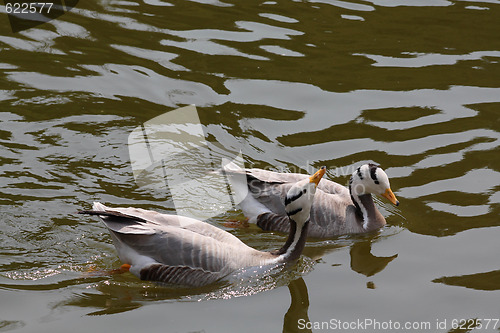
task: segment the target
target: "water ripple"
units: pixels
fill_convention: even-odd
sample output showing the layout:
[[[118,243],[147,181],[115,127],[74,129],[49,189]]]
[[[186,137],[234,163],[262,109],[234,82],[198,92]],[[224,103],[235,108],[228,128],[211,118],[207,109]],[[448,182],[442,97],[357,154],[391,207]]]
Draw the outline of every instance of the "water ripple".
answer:
[[[70,92],[74,91],[85,92],[109,98],[116,99],[120,96],[126,96],[139,98],[159,104],[172,106],[180,104],[188,104],[193,103],[200,106],[216,103],[219,99],[217,94],[209,87],[201,83],[193,82],[170,78],[159,74],[150,69],[140,66],[129,66],[117,64],[108,64],[104,66],[84,65],[80,66],[95,75],[67,77],[62,77],[30,72],[11,72],[8,79],[41,90],[51,90],[63,92]],[[135,82],[131,86],[129,82]],[[155,89],[150,87],[162,87]]]
[[[400,67],[417,68],[431,66],[454,65],[461,61],[482,60],[486,57],[500,58],[500,51],[477,51],[466,54],[460,55],[444,54],[440,54],[405,52],[402,54],[406,57],[397,58],[399,57],[391,57],[378,55],[362,54],[352,54],[355,55],[363,56],[376,62],[371,66],[380,67]]]
[[[0,39],[0,102],[3,111],[0,115],[0,290],[3,302],[0,330],[21,328],[27,331],[53,330],[58,326],[78,325],[84,314],[102,315],[130,311],[119,319],[156,317],[147,324],[164,329],[165,312],[176,330],[183,331],[211,327],[201,319],[209,308],[218,319],[223,308],[242,314],[235,297],[275,290],[244,299],[248,310],[269,315],[262,323],[276,322],[275,310],[288,303],[289,295],[280,288],[302,275],[309,283],[310,295],[293,304],[306,315],[311,300],[311,318],[330,319],[332,307],[341,319],[368,312],[372,318],[383,318],[388,308],[395,319],[411,319],[408,309],[414,306],[424,318],[452,316],[492,318],[497,301],[489,292],[475,293],[469,277],[479,281],[498,269],[495,254],[500,199],[499,130],[500,87],[498,83],[500,50],[496,37],[500,1],[402,0],[333,0],[238,2],[230,0],[170,0],[81,2],[67,15],[19,33],[12,33],[5,19]],[[387,172],[401,205],[395,209],[382,199],[374,199],[389,224],[376,235],[346,236],[307,244],[305,254],[318,260],[277,276],[239,281],[189,294],[140,281],[131,275],[89,277],[88,270],[106,271],[120,266],[107,229],[95,219],[85,219],[73,213],[97,200],[114,205],[136,206],[172,213],[175,209],[167,187],[156,191],[138,186],[134,180],[127,144],[129,132],[150,119],[186,104],[196,104],[212,156],[219,158],[240,149],[248,166],[305,172],[324,164],[329,167],[328,178],[345,185],[359,163],[378,162]],[[229,231],[248,244],[267,251],[284,243],[285,235],[263,232],[254,226]],[[240,209],[235,208],[208,221],[220,227],[229,219],[243,219]],[[251,323],[254,317],[239,315],[227,321],[231,325]],[[440,282],[451,276],[461,281],[465,291]],[[227,300],[206,303],[211,307],[197,306],[198,300]],[[199,325],[185,330],[182,320]],[[466,299],[471,308],[449,299]],[[156,302],[160,316],[150,315]],[[399,290],[397,298],[383,290]],[[283,327],[264,327],[264,331],[277,331]]]

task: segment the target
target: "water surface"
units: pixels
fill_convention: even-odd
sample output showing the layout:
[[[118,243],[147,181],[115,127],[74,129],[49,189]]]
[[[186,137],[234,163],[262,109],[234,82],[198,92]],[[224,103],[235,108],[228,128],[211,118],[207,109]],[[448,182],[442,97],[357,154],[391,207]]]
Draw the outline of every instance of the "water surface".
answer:
[[[452,331],[453,319],[499,319],[500,159],[500,38],[500,1],[404,1],[339,1],[335,0],[238,2],[234,1],[94,1],[84,1],[59,19],[13,34],[2,8],[0,54],[0,331],[28,332],[114,330],[133,332],[147,328],[154,332],[251,332],[302,331],[298,323],[365,321],[412,323],[416,331]],[[377,233],[308,242],[299,266],[283,275],[192,291],[169,289],[142,282],[131,275],[91,274],[117,268],[120,264],[106,228],[95,219],[73,214],[79,209],[87,209],[95,199],[110,205],[132,205],[172,213],[172,200],[163,192],[140,187],[135,183],[127,147],[128,135],[139,125],[165,112],[195,103],[208,141],[228,151],[241,151],[248,166],[306,173],[327,164],[329,179],[346,184],[353,169],[364,162],[376,162],[385,169],[401,205],[397,209],[382,199],[376,201],[389,224]],[[263,251],[281,246],[286,236],[261,231],[256,227],[233,229],[222,226],[225,221],[243,217],[237,207],[208,220]],[[498,331],[499,323],[490,322],[487,331]]]

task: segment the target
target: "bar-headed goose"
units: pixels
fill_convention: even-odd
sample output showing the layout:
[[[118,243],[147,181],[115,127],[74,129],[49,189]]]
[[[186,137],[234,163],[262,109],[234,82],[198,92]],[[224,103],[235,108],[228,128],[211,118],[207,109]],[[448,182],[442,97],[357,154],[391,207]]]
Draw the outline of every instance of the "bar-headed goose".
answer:
[[[385,219],[375,206],[371,194],[377,194],[386,198],[397,206],[399,203],[390,187],[388,176],[381,168],[373,164],[364,164],[356,169],[351,176],[348,188],[326,179],[324,179],[318,187],[314,202],[310,214],[310,225],[308,231],[308,237],[325,238],[347,234],[362,233],[375,230],[387,224]],[[226,166],[224,171],[228,175],[234,189],[241,192],[239,195],[242,200],[239,204],[244,214],[248,218],[250,223],[255,223],[264,230],[288,232],[290,228],[286,218],[283,202],[283,198],[292,184],[307,177],[307,175],[292,173],[281,173],[258,169],[242,169],[231,163]],[[231,175],[245,173],[247,185],[235,184],[242,177],[231,177]],[[269,215],[267,219],[263,219],[261,212],[271,211],[275,215]]]
[[[317,185],[326,171],[324,166],[313,175],[297,182],[290,187],[286,196],[284,208],[290,225],[288,239],[281,249],[270,252],[259,251],[248,246],[231,234],[205,222],[182,216],[163,214],[157,212],[135,208],[109,208],[98,202],[93,203],[93,210],[79,212],[99,216],[109,230],[121,260],[129,271],[141,279],[179,285],[199,287],[215,282],[242,268],[277,264],[297,260],[302,252],[306,240],[310,211]],[[276,215],[267,210],[266,216]]]

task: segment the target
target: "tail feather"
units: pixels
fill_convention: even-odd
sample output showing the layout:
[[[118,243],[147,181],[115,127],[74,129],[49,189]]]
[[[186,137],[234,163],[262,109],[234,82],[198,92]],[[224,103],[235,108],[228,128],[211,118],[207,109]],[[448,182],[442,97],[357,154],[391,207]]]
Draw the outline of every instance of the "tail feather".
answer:
[[[231,172],[244,173],[245,171],[246,170],[240,167],[235,163],[231,161],[223,165],[223,170],[226,172]]]
[[[105,216],[108,217],[117,217],[129,219],[140,222],[146,222],[148,221],[144,219],[136,216],[133,216],[114,211],[106,211],[88,210],[84,210],[82,211],[78,211],[78,214],[95,215],[101,217]]]
[[[99,202],[96,201],[94,202],[93,203],[92,209],[95,211],[106,211],[107,209],[107,207],[103,204]]]

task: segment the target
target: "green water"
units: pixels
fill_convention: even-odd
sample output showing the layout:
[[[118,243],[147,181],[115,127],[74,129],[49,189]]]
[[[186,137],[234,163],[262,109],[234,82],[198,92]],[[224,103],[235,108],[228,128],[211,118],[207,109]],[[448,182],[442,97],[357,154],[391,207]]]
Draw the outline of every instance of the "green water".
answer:
[[[307,332],[310,325],[327,322],[328,327],[312,327],[312,331],[388,331],[388,322],[413,325],[411,332],[466,332],[470,322],[455,331],[457,320],[481,319],[482,331],[499,331],[500,261],[500,148],[500,1],[397,0],[347,1],[326,0],[304,1],[125,1],[80,1],[74,9],[53,21],[13,34],[3,7],[0,18],[0,331],[35,332],[141,331],[162,332]],[[192,292],[174,290],[139,281],[133,275],[91,275],[116,268],[120,264],[106,228],[95,219],[74,214],[97,200],[109,205],[136,206],[171,213],[173,205],[168,195],[135,185],[127,144],[132,129],[157,116],[187,104],[196,104],[207,140],[233,152],[241,150],[247,166],[308,172],[324,164],[329,168],[327,178],[345,185],[354,167],[366,162],[378,162],[391,178],[391,186],[401,204],[396,208],[382,198],[376,202],[389,224],[378,233],[308,242],[299,268],[283,277]],[[285,241],[285,235],[263,232],[254,226],[244,229],[225,229],[259,250],[277,248]],[[229,219],[242,218],[237,207],[208,221],[220,227]],[[381,326],[350,326],[352,330],[335,329],[340,323],[371,323]]]

